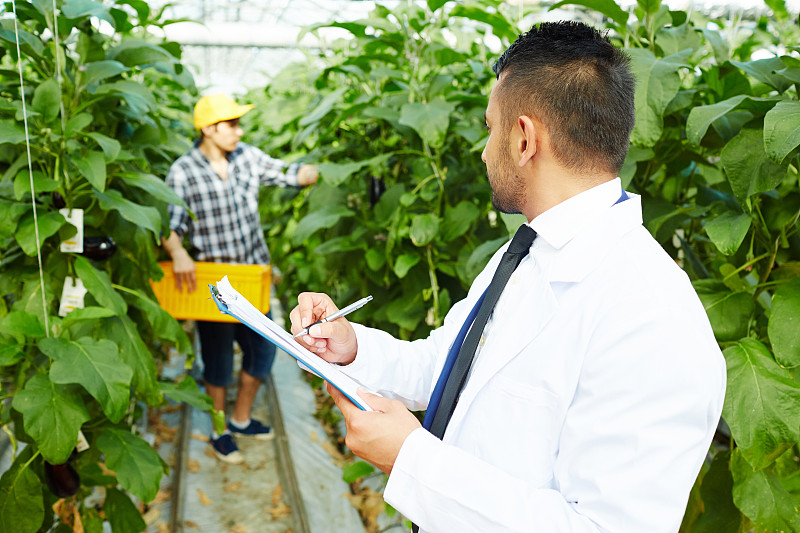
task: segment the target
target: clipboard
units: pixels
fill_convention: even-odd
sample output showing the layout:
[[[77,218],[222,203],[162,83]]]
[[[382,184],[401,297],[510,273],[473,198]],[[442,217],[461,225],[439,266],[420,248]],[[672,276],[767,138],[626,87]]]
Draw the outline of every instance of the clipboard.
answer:
[[[358,387],[364,387],[360,383],[342,372],[334,365],[324,360],[301,345],[288,333],[266,316],[244,297],[233,288],[226,275],[215,285],[209,285],[212,298],[221,312],[233,317],[296,359],[304,369],[308,370],[330,383],[341,392],[360,409],[366,411],[373,411],[357,393]]]

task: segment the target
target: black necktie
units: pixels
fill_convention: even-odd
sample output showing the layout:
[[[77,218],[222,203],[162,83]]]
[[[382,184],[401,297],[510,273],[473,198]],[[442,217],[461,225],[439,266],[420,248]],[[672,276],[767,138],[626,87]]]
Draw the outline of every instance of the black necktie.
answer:
[[[450,420],[474,358],[475,352],[487,321],[493,310],[511,275],[521,261],[529,252],[531,246],[537,234],[532,228],[523,224],[517,231],[507,250],[503,255],[497,268],[473,323],[459,351],[458,356],[449,375],[439,404],[431,425],[430,432],[441,439]]]

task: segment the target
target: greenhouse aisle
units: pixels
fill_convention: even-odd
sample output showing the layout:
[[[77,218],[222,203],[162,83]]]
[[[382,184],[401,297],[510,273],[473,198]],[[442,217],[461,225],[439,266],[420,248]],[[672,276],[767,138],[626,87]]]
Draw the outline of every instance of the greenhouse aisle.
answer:
[[[184,426],[179,411],[169,409],[151,422],[151,433],[158,434],[161,426],[171,427],[177,433],[174,446],[162,442],[158,451],[171,466],[171,475],[162,481],[162,496],[149,508],[148,533],[208,532],[255,533],[361,533],[365,531],[357,512],[347,498],[349,487],[341,478],[341,470],[324,442],[324,428],[313,416],[315,405],[313,393],[302,377],[303,372],[291,357],[279,350],[273,368],[272,379],[259,389],[252,415],[273,426],[275,438],[266,442],[244,439],[237,441],[246,461],[240,465],[224,465],[211,452],[206,440],[211,428],[210,417],[205,413],[187,406]],[[179,354],[164,372],[164,377],[173,378],[182,372],[183,358]],[[272,302],[274,315],[281,316],[277,302]],[[228,400],[234,400],[235,388],[231,388]]]

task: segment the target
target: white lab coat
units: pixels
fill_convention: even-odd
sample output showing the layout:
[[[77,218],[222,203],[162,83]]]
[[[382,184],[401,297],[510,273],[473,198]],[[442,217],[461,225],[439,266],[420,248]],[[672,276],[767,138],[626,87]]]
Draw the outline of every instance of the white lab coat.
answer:
[[[415,430],[404,443],[384,491],[385,500],[428,533],[553,532],[657,533],[678,531],[691,487],[706,455],[722,409],[725,386],[725,364],[703,308],[684,273],[643,228],[639,196],[612,206],[621,191],[618,179],[589,190],[548,211],[530,223],[539,234],[527,259],[516,269],[498,304],[442,442],[423,429]],[[411,409],[425,409],[449,348],[468,313],[489,283],[505,245],[476,279],[466,299],[453,306],[444,323],[425,340],[402,342],[382,332],[357,325],[358,355],[344,370],[368,387],[388,397],[401,400]]]

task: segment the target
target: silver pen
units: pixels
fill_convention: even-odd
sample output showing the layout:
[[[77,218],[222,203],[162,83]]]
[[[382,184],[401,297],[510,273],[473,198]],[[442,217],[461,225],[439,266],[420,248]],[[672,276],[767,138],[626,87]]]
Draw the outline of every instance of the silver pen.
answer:
[[[294,336],[296,338],[302,335],[308,334],[309,329],[315,325],[331,321],[344,316],[360,308],[373,299],[371,295],[357,301],[330,315],[317,321],[305,328],[304,328]]]

